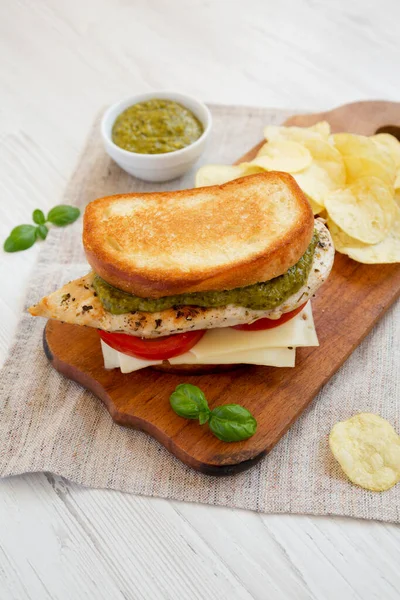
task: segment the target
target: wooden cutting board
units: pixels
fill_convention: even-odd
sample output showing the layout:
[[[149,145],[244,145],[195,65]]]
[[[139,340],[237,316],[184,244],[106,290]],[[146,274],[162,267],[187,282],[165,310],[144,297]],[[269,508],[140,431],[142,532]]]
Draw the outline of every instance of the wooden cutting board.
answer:
[[[123,376],[118,369],[108,371],[104,369],[98,333],[92,329],[49,321],[44,332],[44,347],[49,360],[58,371],[89,389],[103,401],[115,422],[145,431],[160,442],[179,459],[191,467],[207,474],[220,475],[232,474],[249,468],[269,452],[327,381],[338,369],[400,294],[400,265],[361,265],[337,253],[332,273],[313,301],[314,318],[320,343],[318,348],[298,348],[295,368],[277,368],[253,366],[244,366],[220,373],[201,375],[182,375],[161,373],[150,368]],[[211,407],[229,403],[240,403],[250,410],[258,420],[257,433],[249,440],[237,443],[222,443],[210,433],[207,425],[200,427],[197,422],[184,420],[174,413],[169,404],[169,396],[178,384],[187,381],[202,387]],[[378,102],[362,102],[344,106],[327,113],[294,116],[286,122],[291,125],[308,126],[324,119],[329,121],[334,131],[348,131],[369,135],[382,130],[397,134],[400,130],[400,103]],[[250,160],[257,152],[259,145],[248,152],[241,160]]]

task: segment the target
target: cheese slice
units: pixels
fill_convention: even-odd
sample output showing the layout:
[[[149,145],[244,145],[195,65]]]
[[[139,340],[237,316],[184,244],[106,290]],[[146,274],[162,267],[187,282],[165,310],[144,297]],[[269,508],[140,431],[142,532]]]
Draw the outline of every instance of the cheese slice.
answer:
[[[119,363],[118,352],[109,346],[102,340],[100,340],[103,357],[104,363],[104,367],[107,369],[119,368]]]
[[[218,355],[207,356],[206,358],[199,358],[191,351],[179,356],[169,359],[170,364],[180,365],[181,364],[249,364],[280,367],[295,367],[295,348],[262,348],[260,349],[252,349],[245,351],[235,352]]]
[[[250,332],[228,328],[210,329],[190,351],[205,362],[212,356],[217,356],[223,354],[265,348],[280,348],[314,346],[319,346],[312,315],[311,303],[309,301],[302,311],[288,322],[273,329]]]
[[[203,359],[196,357],[192,352],[188,352],[173,358],[169,358],[169,363],[174,365],[185,364],[250,364],[266,366],[283,367],[294,367],[295,363],[295,348],[269,348],[267,349],[258,349],[213,356]],[[117,351],[101,341],[104,360],[104,365],[106,369],[120,368],[122,373],[129,373],[154,365],[162,363],[164,361],[149,361],[133,357]]]
[[[117,351],[109,346],[103,341],[101,339],[101,345],[104,362],[104,368],[109,369],[120,368],[122,373],[128,373],[154,365],[163,363],[160,360],[152,361],[136,358]]]
[[[290,321],[273,329],[253,332],[236,330],[230,328],[214,329],[208,330],[201,340],[190,351],[168,360],[172,365],[187,364],[249,364],[279,367],[295,367],[295,348],[301,346],[319,346],[316,334],[310,302],[304,309]],[[104,365],[106,369],[120,368],[122,373],[128,373],[154,365],[161,364],[161,360],[150,361],[136,358],[117,351],[101,341],[101,345],[104,359]]]

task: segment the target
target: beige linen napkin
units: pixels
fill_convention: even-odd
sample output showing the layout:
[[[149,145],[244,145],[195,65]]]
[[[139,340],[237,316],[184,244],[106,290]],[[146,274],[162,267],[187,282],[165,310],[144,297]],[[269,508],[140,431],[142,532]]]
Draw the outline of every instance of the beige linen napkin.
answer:
[[[18,328],[15,342],[0,376],[0,475],[4,477],[33,471],[49,471],[89,487],[118,489],[132,493],[277,513],[333,514],[400,522],[400,484],[385,493],[372,493],[353,486],[341,473],[329,451],[327,437],[334,423],[362,411],[380,413],[400,432],[400,317],[399,304],[391,309],[269,455],[251,470],[235,476],[218,478],[200,474],[188,468],[172,456],[157,442],[145,434],[115,425],[100,401],[77,384],[64,378],[49,365],[42,348],[42,334],[45,322],[24,314]],[[166,184],[148,184],[136,180],[120,170],[104,153],[96,122],[65,196],[64,201],[82,206],[96,197],[122,192],[192,187],[194,171],[179,180]],[[282,122],[289,114],[276,110],[216,106],[212,107],[214,121],[213,137],[202,161],[231,163],[260,140],[264,124]],[[42,249],[34,275],[28,287],[26,307],[67,281],[86,273],[88,268],[81,248],[81,220],[69,228],[52,230]]]

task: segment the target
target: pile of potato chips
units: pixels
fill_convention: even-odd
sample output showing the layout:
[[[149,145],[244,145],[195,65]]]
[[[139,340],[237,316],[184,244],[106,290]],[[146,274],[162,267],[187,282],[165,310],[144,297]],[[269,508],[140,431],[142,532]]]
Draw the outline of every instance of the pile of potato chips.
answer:
[[[310,128],[267,126],[264,131],[267,140],[253,160],[236,165],[210,165],[202,167],[196,175],[196,187],[221,184],[240,177],[265,171],[284,171],[292,175],[308,198],[315,215],[320,215],[326,219],[337,251],[346,254],[356,261],[367,264],[400,262],[400,142],[389,134],[383,133],[368,137],[346,133],[331,134],[328,122],[320,122]]]

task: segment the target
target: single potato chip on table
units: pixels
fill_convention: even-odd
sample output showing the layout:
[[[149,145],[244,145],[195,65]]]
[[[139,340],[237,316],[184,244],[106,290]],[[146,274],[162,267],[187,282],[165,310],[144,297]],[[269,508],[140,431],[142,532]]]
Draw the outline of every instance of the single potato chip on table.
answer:
[[[389,422],[377,415],[369,413],[360,413],[343,422],[336,423],[332,429],[329,438],[329,445],[334,456],[349,479],[355,484],[371,491],[386,491],[400,481],[400,438]]]

